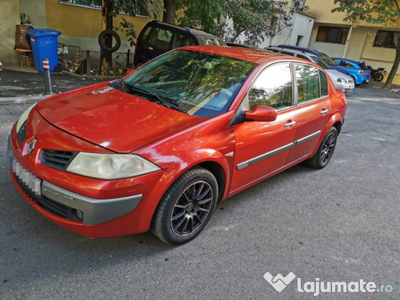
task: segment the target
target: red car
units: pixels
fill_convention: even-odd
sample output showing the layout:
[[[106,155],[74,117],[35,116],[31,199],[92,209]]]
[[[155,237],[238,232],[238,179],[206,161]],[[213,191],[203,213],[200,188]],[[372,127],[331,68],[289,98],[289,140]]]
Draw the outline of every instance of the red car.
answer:
[[[191,46],[169,52],[149,62],[122,79],[79,89],[48,98],[29,108],[12,128],[8,145],[12,178],[17,187],[31,205],[50,220],[72,231],[91,237],[111,237],[151,231],[163,241],[172,244],[181,244],[190,240],[200,233],[208,222],[217,203],[273,175],[304,161],[316,168],[324,168],[331,159],[344,119],[347,104],[344,93],[335,89],[325,71],[311,62],[266,51],[241,48],[210,46]]]

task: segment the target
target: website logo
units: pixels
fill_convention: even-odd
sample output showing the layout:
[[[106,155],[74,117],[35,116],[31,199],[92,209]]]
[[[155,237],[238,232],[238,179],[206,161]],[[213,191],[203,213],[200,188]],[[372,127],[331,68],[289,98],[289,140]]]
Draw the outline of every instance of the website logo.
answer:
[[[274,277],[268,272],[267,271],[264,275],[264,279],[269,283],[279,292],[280,292],[285,289],[290,282],[296,277],[294,273],[290,272],[285,278],[283,275],[279,274]]]

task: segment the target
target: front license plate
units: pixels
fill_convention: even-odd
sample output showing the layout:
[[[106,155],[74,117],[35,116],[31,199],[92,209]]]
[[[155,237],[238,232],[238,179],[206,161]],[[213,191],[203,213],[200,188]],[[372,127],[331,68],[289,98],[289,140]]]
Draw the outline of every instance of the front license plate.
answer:
[[[41,195],[41,180],[34,175],[23,167],[15,158],[16,157],[10,157],[10,165],[12,168],[12,170],[17,178],[22,182],[22,187],[25,191],[28,189],[27,193],[33,193],[35,196],[40,197]]]

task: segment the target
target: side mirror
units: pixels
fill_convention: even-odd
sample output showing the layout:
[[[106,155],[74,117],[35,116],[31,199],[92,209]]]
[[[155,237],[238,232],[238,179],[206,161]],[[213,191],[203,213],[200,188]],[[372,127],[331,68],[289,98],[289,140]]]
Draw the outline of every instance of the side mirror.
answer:
[[[264,107],[258,106],[253,109],[254,110],[249,111],[245,111],[245,115],[246,119],[256,121],[264,122],[268,122],[275,121],[277,117],[277,113],[276,109],[269,107]]]
[[[128,76],[134,72],[134,70],[132,69],[127,69],[126,74],[126,76]]]

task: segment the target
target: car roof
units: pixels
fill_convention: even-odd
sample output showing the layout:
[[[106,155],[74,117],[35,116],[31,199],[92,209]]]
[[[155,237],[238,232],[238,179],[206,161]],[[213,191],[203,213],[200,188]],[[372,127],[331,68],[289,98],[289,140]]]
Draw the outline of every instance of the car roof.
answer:
[[[255,49],[238,47],[220,46],[187,46],[189,47],[179,48],[185,50],[197,51],[221,55],[238,59],[255,63],[260,64],[265,60],[277,57],[284,59],[296,59],[296,58],[281,54],[277,53],[273,53],[273,52],[262,49]]]
[[[277,47],[282,48],[286,48],[296,50],[312,53],[318,53],[319,51],[307,48],[296,46],[288,45],[280,44],[282,45],[278,45]]]

